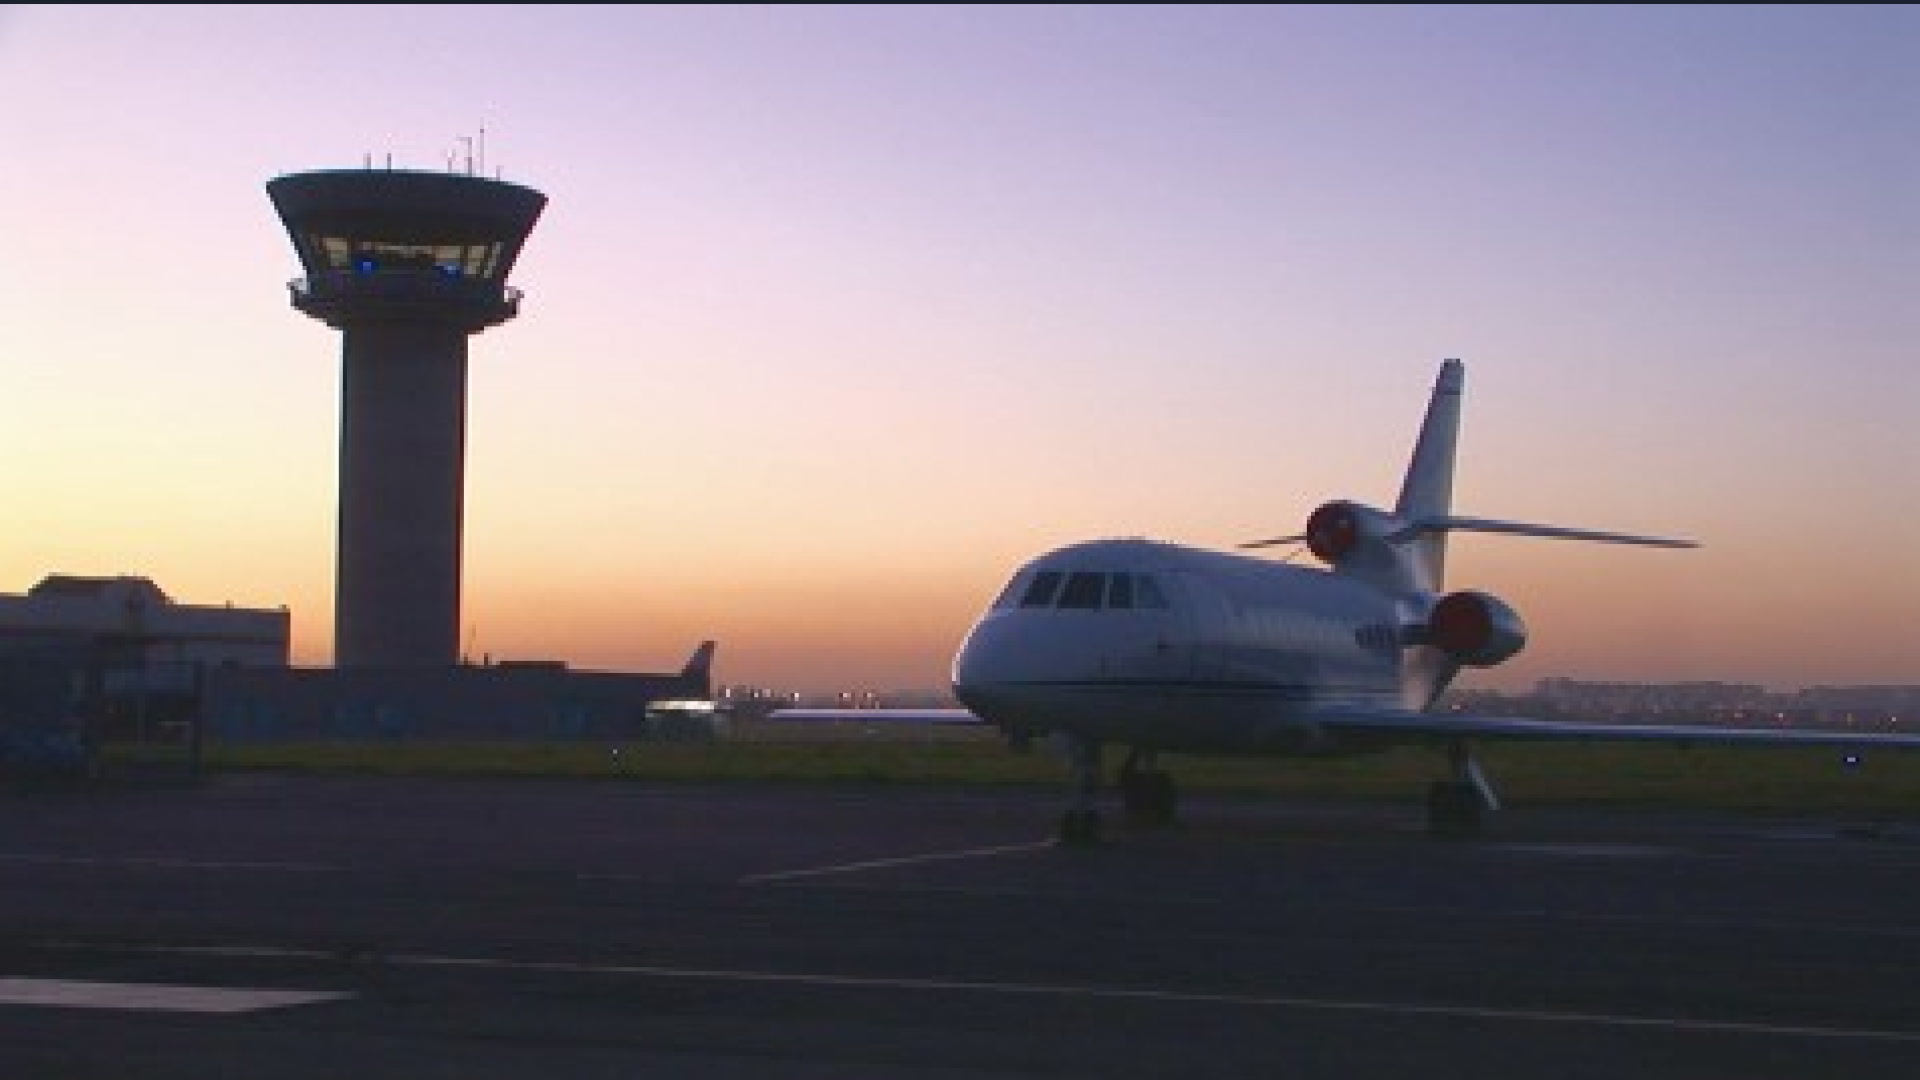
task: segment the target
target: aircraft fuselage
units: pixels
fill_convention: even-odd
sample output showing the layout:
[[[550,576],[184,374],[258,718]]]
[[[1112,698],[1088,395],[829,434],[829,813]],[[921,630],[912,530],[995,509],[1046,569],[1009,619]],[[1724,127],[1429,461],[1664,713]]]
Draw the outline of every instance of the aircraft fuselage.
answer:
[[[1399,707],[1402,697],[1403,627],[1424,615],[1365,582],[1264,559],[1131,539],[1076,544],[1043,555],[1024,565],[963,643],[954,666],[954,693],[971,711],[1011,733],[1034,735],[1057,731],[1091,740],[1170,750],[1322,754],[1373,748],[1379,744],[1337,739],[1301,715],[1310,707]]]

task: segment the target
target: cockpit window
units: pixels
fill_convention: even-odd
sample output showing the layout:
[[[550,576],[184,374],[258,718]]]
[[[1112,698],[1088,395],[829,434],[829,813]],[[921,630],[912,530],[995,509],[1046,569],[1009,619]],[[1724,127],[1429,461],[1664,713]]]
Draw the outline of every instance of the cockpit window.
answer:
[[[1164,593],[1155,578],[1145,574],[1132,575],[1137,607],[1164,609],[1169,606]]]
[[[995,610],[1018,606],[1022,608],[1053,608],[1081,610],[1114,610],[1167,609],[1169,605],[1161,584],[1150,574],[1119,572],[1042,570],[1015,575],[992,605]]]
[[[1081,609],[1100,609],[1105,590],[1107,574],[1083,571],[1070,573],[1059,597],[1058,606],[1062,608]]]
[[[1034,576],[1021,600],[1021,607],[1046,607],[1052,604],[1056,593],[1059,589],[1062,575],[1057,571],[1041,571]]]
[[[1003,588],[991,605],[992,610],[998,610],[1015,606],[1029,581],[1024,574],[1016,574]]]
[[[1017,575],[1007,583],[996,597],[990,606],[991,610],[999,610],[1013,606],[1018,593],[1023,582],[1023,578]]]

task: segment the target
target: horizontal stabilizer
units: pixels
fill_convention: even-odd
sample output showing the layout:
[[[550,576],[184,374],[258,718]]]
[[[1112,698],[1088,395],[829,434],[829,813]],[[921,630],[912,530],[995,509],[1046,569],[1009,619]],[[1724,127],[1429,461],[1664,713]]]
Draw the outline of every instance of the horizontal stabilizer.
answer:
[[[1447,515],[1425,517],[1406,524],[1385,535],[1383,539],[1389,544],[1401,545],[1428,534],[1463,531],[1585,540],[1599,542],[1671,548],[1696,548],[1701,545],[1697,541],[1459,516]],[[1243,550],[1305,543],[1309,537],[1303,533],[1239,544]]]
[[[1695,548],[1700,546],[1696,541],[1477,518],[1447,515],[1419,518],[1385,537],[1390,543],[1401,544],[1429,533],[1460,531],[1574,539],[1610,543],[1672,548]]]

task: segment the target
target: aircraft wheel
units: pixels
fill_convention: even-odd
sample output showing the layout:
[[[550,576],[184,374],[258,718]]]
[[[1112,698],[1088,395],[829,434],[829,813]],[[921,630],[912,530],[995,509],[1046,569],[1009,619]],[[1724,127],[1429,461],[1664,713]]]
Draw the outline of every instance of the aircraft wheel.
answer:
[[[1475,835],[1480,829],[1482,805],[1479,794],[1471,784],[1451,781],[1436,781],[1429,786],[1428,797],[1429,831],[1434,835],[1454,837]]]
[[[1120,780],[1121,795],[1126,814],[1131,821],[1151,825],[1165,825],[1172,822],[1177,798],[1173,779],[1170,773],[1158,770],[1122,773]]]
[[[1170,825],[1174,818],[1177,796],[1172,774],[1162,771],[1156,771],[1145,775],[1143,817],[1155,825]]]

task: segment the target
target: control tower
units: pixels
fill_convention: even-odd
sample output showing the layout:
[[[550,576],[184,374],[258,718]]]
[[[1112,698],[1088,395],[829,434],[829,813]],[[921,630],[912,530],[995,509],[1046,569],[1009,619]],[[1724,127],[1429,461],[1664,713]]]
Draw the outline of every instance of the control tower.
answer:
[[[505,280],[546,203],[545,195],[525,187],[469,174],[364,169],[319,171],[282,176],[267,182],[267,192],[287,229],[307,276],[290,283],[292,306],[342,333],[342,382],[334,658],[336,667],[450,666],[458,662],[468,337],[516,316],[521,294]]]

